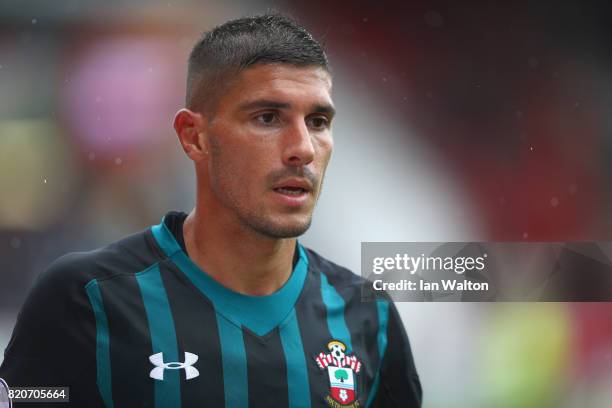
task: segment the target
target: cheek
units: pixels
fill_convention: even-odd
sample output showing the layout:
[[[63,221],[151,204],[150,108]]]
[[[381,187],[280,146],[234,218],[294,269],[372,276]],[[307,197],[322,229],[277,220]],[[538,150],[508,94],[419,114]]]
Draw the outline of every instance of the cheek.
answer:
[[[209,165],[211,182],[219,193],[224,193],[234,195],[240,190],[236,186],[243,177],[241,173],[241,167],[236,155],[228,145],[216,145],[211,150]]]
[[[234,150],[225,148],[230,146],[225,146],[212,158],[213,168],[212,177],[216,178],[223,189],[231,190],[233,196],[246,198],[246,196],[261,195],[260,187],[265,179],[265,174],[264,170],[267,165],[265,158],[260,155],[255,149],[246,149]]]
[[[323,169],[324,170],[328,163],[331,157],[333,150],[333,140],[331,136],[325,136],[327,137],[322,137],[318,139],[318,146],[317,151],[319,158],[321,164]]]

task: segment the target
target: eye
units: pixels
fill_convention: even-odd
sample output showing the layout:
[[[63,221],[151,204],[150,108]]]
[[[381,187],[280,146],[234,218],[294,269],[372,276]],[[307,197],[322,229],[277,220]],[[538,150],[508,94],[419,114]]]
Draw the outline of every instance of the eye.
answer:
[[[322,130],[330,127],[330,122],[328,118],[324,116],[315,116],[307,118],[307,125],[313,129]]]
[[[272,112],[266,112],[256,116],[255,119],[260,123],[265,125],[269,125],[273,124],[278,120],[278,116],[276,113]]]

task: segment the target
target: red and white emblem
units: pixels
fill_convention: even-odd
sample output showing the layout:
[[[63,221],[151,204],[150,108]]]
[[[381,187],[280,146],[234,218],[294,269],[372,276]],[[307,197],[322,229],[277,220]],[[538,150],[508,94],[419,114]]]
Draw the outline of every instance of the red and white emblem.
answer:
[[[332,408],[343,407],[358,408],[360,405],[358,400],[356,400],[356,384],[355,379],[361,368],[361,362],[353,355],[349,356],[345,354],[346,348],[345,344],[337,340],[333,340],[327,343],[328,353],[320,353],[315,359],[319,367],[323,370],[327,370],[330,386],[330,394],[324,398]]]

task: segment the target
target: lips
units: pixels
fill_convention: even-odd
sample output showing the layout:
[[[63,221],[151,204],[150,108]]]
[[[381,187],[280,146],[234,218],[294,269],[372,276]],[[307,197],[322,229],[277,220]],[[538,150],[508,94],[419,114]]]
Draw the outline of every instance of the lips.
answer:
[[[308,191],[302,188],[284,187],[280,187],[273,190],[277,192],[288,195],[297,196],[308,192]]]
[[[303,179],[289,179],[276,184],[273,189],[277,192],[288,195],[297,196],[303,194],[308,193],[312,191],[312,187],[311,183],[307,180]]]
[[[293,179],[285,180],[277,184],[273,187],[273,191],[276,193],[275,196],[279,203],[285,206],[297,208],[301,207],[306,204],[311,196],[311,193],[313,189],[312,185],[308,180],[295,178]]]

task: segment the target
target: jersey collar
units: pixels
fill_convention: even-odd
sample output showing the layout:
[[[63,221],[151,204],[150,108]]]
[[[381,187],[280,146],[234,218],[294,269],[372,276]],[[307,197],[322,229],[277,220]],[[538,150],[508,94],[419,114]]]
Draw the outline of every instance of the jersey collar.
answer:
[[[259,336],[263,336],[282,324],[287,320],[301,293],[307,276],[308,264],[308,258],[302,245],[297,242],[296,246],[299,253],[299,258],[288,281],[278,290],[272,294],[264,296],[251,296],[236,292],[222,285],[216,281],[192,261],[182,249],[171,232],[166,226],[164,217],[161,223],[151,227],[152,234],[159,246],[166,255],[198,290],[211,300],[217,312],[238,326],[245,326]]]

